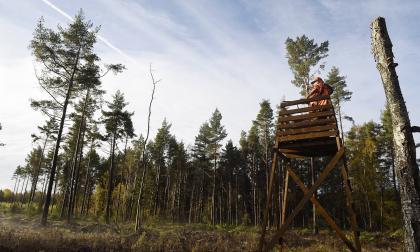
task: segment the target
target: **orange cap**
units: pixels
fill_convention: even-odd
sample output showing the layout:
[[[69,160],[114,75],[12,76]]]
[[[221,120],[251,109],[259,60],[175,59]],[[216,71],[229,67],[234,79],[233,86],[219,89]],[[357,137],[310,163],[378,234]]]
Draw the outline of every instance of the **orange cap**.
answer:
[[[314,81],[311,81],[311,85],[312,84],[316,82],[319,81],[323,82],[323,79],[321,77],[317,76],[312,80]]]

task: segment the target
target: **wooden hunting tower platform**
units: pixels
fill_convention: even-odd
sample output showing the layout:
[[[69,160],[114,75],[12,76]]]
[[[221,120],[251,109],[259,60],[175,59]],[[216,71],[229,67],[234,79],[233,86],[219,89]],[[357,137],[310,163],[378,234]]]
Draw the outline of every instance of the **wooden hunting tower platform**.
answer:
[[[303,208],[308,201],[315,205],[317,214],[323,217],[330,226],[352,252],[360,252],[361,248],[359,240],[359,233],[353,205],[351,187],[348,174],[343,143],[339,133],[334,109],[329,96],[322,96],[313,98],[281,102],[277,125],[273,160],[270,175],[267,201],[264,216],[259,247],[259,251],[271,251],[277,243],[282,250],[283,244],[283,236],[293,220]],[[353,237],[352,242],[330,215],[321,205],[314,195],[315,191],[324,184],[327,177],[335,167],[339,167],[343,181],[346,198],[348,215]],[[306,186],[292,167],[291,159],[309,157],[332,157],[328,164],[320,170],[320,174],[313,184]],[[276,212],[282,216],[275,216],[276,220],[281,220],[275,233],[268,242],[264,241],[272,200],[273,189],[278,191],[279,185],[276,178],[279,160],[283,160],[285,174],[283,182],[283,191],[281,201],[281,208]],[[290,176],[303,193],[303,197],[287,217],[286,215],[287,200],[289,185],[289,178]],[[323,101],[328,105],[310,105],[311,102],[319,103]]]

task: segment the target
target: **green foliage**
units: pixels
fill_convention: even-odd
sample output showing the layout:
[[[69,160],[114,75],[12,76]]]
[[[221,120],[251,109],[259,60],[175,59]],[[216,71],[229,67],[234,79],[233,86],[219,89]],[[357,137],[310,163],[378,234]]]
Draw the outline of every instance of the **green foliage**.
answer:
[[[342,102],[346,101],[350,101],[352,94],[352,92],[347,89],[346,77],[340,75],[339,69],[337,67],[333,66],[327,76],[325,83],[333,87],[334,91],[331,97],[333,104],[336,108],[341,106]]]
[[[363,228],[370,230],[380,230],[384,228],[393,230],[399,227],[401,223],[400,216],[400,207],[395,197],[395,192],[391,182],[392,164],[388,159],[392,154],[386,153],[387,140],[383,136],[386,132],[382,126],[371,121],[360,126],[353,126],[347,135],[346,144],[349,161],[348,162],[352,178],[352,183],[355,195],[356,209],[360,209],[358,214],[363,218]]]
[[[107,102],[108,111],[102,111],[103,117],[104,117],[103,122],[105,124],[105,128],[107,133],[107,137],[114,137],[117,139],[121,137],[125,134],[132,136],[134,135],[134,130],[132,126],[131,116],[134,114],[129,112],[123,109],[129,104],[125,100],[123,93],[118,90],[113,97],[113,102]]]
[[[327,41],[322,42],[320,45],[314,42],[314,39],[309,39],[306,35],[302,35],[294,40],[288,37],[285,43],[287,52],[286,57],[291,70],[294,76],[292,83],[296,86],[301,89],[301,94],[306,96],[309,92],[309,86],[310,80],[313,74],[311,71],[313,67],[317,66],[322,59],[328,57],[328,50],[329,42]],[[324,68],[324,64],[320,64],[320,69]]]

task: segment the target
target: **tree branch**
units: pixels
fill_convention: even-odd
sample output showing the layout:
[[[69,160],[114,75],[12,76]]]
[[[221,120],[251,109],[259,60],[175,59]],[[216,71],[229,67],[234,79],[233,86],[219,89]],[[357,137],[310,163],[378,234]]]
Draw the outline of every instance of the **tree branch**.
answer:
[[[413,133],[416,132],[416,133],[420,133],[420,127],[418,126],[412,126],[411,129]]]
[[[34,65],[34,69],[35,75],[37,79],[40,86],[53,98],[55,102],[61,106],[63,106],[63,104],[58,101],[43,85],[41,83],[40,77],[38,75],[35,67]]]

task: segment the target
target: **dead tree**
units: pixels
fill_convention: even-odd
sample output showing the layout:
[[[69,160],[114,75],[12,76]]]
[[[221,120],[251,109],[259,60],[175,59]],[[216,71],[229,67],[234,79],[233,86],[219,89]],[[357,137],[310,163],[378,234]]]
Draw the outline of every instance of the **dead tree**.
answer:
[[[390,108],[393,128],[393,139],[395,154],[395,167],[400,186],[401,202],[405,232],[404,242],[406,251],[414,252],[415,251],[420,251],[420,185],[418,167],[416,160],[416,151],[414,139],[412,134],[413,130],[411,126],[406,106],[403,98],[395,68],[398,64],[393,61],[392,44],[388,34],[384,17],[378,17],[372,22],[371,26],[372,50],[378,71],[380,73],[386,96],[387,102]]]
[[[145,153],[146,155],[146,150],[147,142],[149,137],[150,129],[151,109],[156,87],[156,84],[161,81],[161,79],[157,80],[155,80],[153,73],[152,66],[150,63],[150,69],[149,67],[150,74],[152,81],[153,86],[151,98],[149,103],[148,116],[147,132],[146,137],[143,143],[142,149],[142,153],[141,158],[142,158],[143,168],[140,185],[137,202],[136,219],[135,231],[138,232],[140,229],[141,224],[142,200],[144,187],[146,176],[147,167]],[[135,187],[137,177],[137,173],[134,184]]]

